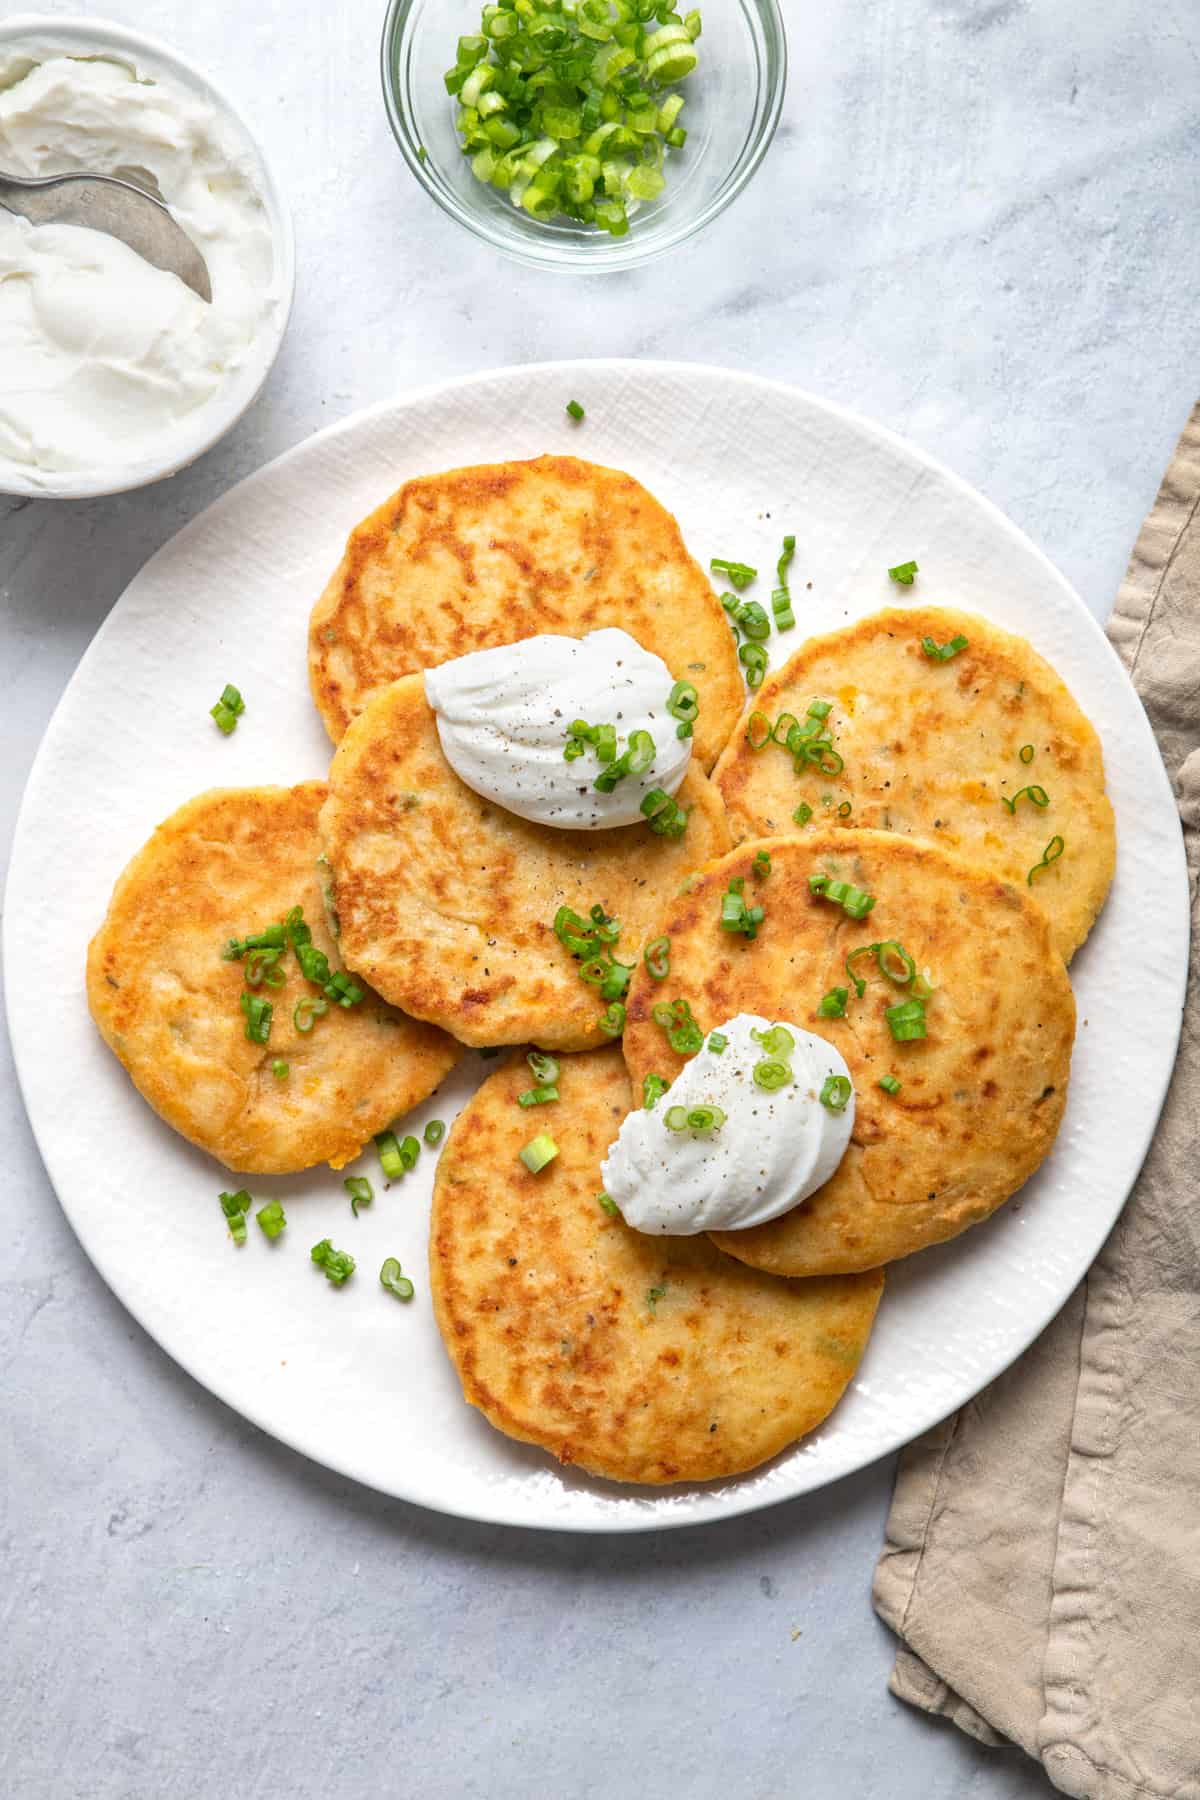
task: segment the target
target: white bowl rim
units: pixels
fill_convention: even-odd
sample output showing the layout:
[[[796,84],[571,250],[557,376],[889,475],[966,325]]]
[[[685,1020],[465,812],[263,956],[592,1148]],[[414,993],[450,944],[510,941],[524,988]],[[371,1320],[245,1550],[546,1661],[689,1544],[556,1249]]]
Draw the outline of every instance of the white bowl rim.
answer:
[[[175,474],[212,448],[249,410],[259,396],[281,348],[291,315],[296,281],[295,237],[291,213],[275,166],[259,138],[228,94],[192,61],[157,38],[110,19],[74,14],[21,13],[0,21],[0,45],[27,38],[70,47],[71,40],[145,60],[208,99],[240,129],[256,159],[261,177],[261,193],[271,226],[278,300],[275,318],[261,334],[246,368],[254,377],[252,386],[230,384],[227,406],[200,409],[205,422],[193,439],[176,440],[169,458],[148,456],[123,468],[116,477],[61,470],[27,481],[0,466],[0,495],[36,499],[82,499],[106,497],[140,488]]]

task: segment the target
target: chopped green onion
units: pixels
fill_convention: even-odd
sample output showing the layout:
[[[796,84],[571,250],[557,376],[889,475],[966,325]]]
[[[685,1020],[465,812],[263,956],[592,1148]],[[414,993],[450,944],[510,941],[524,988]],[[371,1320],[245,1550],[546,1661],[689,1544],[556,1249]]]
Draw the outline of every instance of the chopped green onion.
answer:
[[[569,415],[577,422],[582,421],[585,416],[585,408],[576,400],[573,399],[567,403],[566,410]]]
[[[755,1064],[752,1073],[755,1084],[765,1091],[776,1091],[793,1082],[792,1070],[786,1062],[775,1058],[766,1058]]]
[[[413,1298],[415,1290],[412,1281],[403,1275],[400,1262],[395,1257],[387,1257],[381,1266],[379,1277],[381,1286],[402,1301],[408,1301]]]
[[[599,1028],[607,1037],[614,1038],[619,1036],[624,1032],[626,1021],[626,1007],[618,1002],[611,1003],[598,1021]]]
[[[290,1066],[288,1062],[281,1059],[275,1059],[272,1063],[272,1073],[275,1079],[279,1081],[286,1080],[290,1072]]]
[[[243,991],[240,1000],[240,1005],[245,1017],[245,1036],[249,1041],[265,1045],[269,1039],[273,1014],[273,1004],[248,991]]]
[[[801,802],[792,815],[793,822],[799,825],[804,825],[812,818],[813,808],[806,802]]]
[[[236,728],[238,719],[245,709],[245,703],[238,689],[231,684],[226,684],[220,697],[210,710],[210,715],[224,735],[230,735]]]
[[[343,1185],[351,1200],[352,1213],[357,1216],[360,1206],[367,1206],[372,1203],[374,1196],[372,1184],[366,1177],[351,1177],[344,1180]]]
[[[1035,752],[1035,746],[1031,743],[1027,743],[1021,747],[1018,753],[1021,762],[1027,765],[1031,763],[1034,758]]]
[[[844,760],[829,739],[813,739],[803,743],[796,759],[796,771],[800,773],[804,764],[814,765],[827,776],[834,776],[843,772]]]
[[[356,1266],[355,1259],[348,1253],[335,1250],[330,1239],[326,1238],[312,1247],[310,1254],[312,1262],[323,1270],[328,1280],[335,1286],[343,1285],[353,1273]]]
[[[405,1173],[410,1172],[416,1165],[420,1155],[420,1141],[414,1135],[406,1135],[400,1143],[399,1148],[400,1161]]]
[[[932,660],[943,662],[949,661],[969,645],[966,637],[959,635],[951,639],[947,644],[939,646],[931,636],[924,636],[921,641],[924,654]]]
[[[386,1130],[375,1135],[374,1140],[384,1174],[390,1180],[401,1180],[406,1172],[400,1153],[400,1147],[394,1131]]]
[[[243,1245],[247,1239],[246,1214],[252,1203],[252,1198],[248,1191],[243,1189],[234,1193],[222,1192],[219,1197],[222,1210],[227,1221],[230,1233],[236,1244]]]
[[[886,940],[875,946],[877,963],[882,973],[895,984],[904,986],[912,982],[916,972],[915,960],[897,940]]]
[[[675,1105],[667,1109],[664,1118],[664,1122],[667,1128],[674,1132],[682,1132],[687,1128],[688,1109],[681,1105]]]
[[[540,1085],[551,1085],[557,1082],[560,1074],[560,1063],[555,1056],[534,1049],[527,1054],[526,1060],[536,1083]]]
[[[1043,853],[1041,860],[1030,869],[1027,876],[1027,884],[1032,886],[1034,876],[1043,868],[1047,868],[1061,857],[1065,849],[1065,841],[1061,836],[1056,834],[1047,844]]]
[[[660,981],[668,977],[670,970],[670,938],[666,935],[662,935],[652,940],[644,949],[643,958],[647,970],[652,979]]]
[[[710,566],[711,572],[723,574],[739,592],[756,579],[758,571],[752,567],[743,563],[721,559],[711,559]]]
[[[631,775],[636,777],[645,773],[653,763],[656,755],[656,745],[650,733],[641,729],[631,732],[626,750],[608,764],[595,779],[592,787],[603,793],[612,793],[620,781]]]
[[[752,1038],[760,1044],[768,1057],[784,1058],[796,1048],[794,1034],[782,1025],[774,1025],[763,1031],[752,1029],[750,1034]]]
[[[889,568],[887,572],[890,578],[895,582],[901,585],[912,585],[915,574],[919,571],[919,565],[914,561],[909,561]]]
[[[794,628],[795,622],[787,576],[787,572],[793,559],[795,550],[795,535],[788,534],[784,537],[782,550],[777,566],[778,586],[772,594],[772,606],[776,631]]]
[[[772,729],[770,719],[760,711],[756,710],[751,712],[746,727],[745,738],[752,750],[762,750],[772,740]],[[760,721],[761,725],[756,730],[756,721]]]
[[[825,1081],[819,1095],[820,1103],[831,1112],[843,1112],[853,1092],[851,1083],[847,1077],[839,1075],[830,1075]]]
[[[616,1217],[620,1213],[616,1202],[606,1192],[602,1192],[596,1196],[597,1204],[609,1217]]]
[[[226,960],[241,960],[250,950],[265,949],[283,949],[286,945],[286,933],[284,924],[276,924],[259,933],[250,935],[242,939],[229,939],[221,955]]]
[[[836,810],[838,817],[847,818],[852,814],[852,803],[847,800],[839,804]]]
[[[311,1033],[316,1018],[328,1012],[328,1002],[322,998],[304,997],[297,1002],[293,1012],[293,1026],[300,1034]]]
[[[604,913],[603,908],[597,905],[591,909],[590,923],[565,905],[558,909],[553,924],[555,934],[566,949],[577,958],[607,958],[607,947],[618,940],[620,930],[619,923]]]
[[[518,1104],[524,1107],[528,1107],[558,1101],[560,1097],[558,1088],[554,1085],[541,1085],[523,1091],[518,1096]]]
[[[760,906],[747,907],[743,893],[744,877],[736,877],[731,879],[726,893],[722,896],[719,920],[721,929],[739,933],[749,940],[755,939],[760,925],[764,918],[764,909]]]
[[[519,1152],[519,1159],[530,1173],[536,1175],[559,1155],[558,1147],[553,1138],[543,1132],[530,1140]]]
[[[1039,785],[1035,784],[1024,787],[1016,792],[1011,799],[1005,796],[1001,796],[1002,802],[1011,814],[1015,813],[1017,804],[1022,797],[1027,797],[1037,808],[1046,808],[1049,804],[1049,797],[1044,788]]]
[[[653,788],[646,794],[640,804],[640,810],[649,823],[651,831],[658,835],[674,839],[682,838],[686,830],[690,809],[683,809],[661,788]]]
[[[256,987],[265,984],[271,987],[282,986],[286,978],[285,973],[276,966],[285,953],[281,948],[269,949],[255,949],[247,955],[244,968],[244,979],[248,987]]]
[[[761,605],[757,601],[749,600],[740,604],[735,616],[736,621],[746,638],[754,642],[763,642],[770,636],[770,619]]]
[[[809,889],[812,896],[826,898],[841,906],[848,917],[857,920],[866,916],[876,904],[876,898],[842,881],[836,880],[826,874],[809,875]]]
[[[898,1042],[917,1040],[926,1038],[925,1002],[921,999],[914,997],[886,1009],[884,1015],[893,1039]]]
[[[763,850],[756,852],[752,866],[753,873],[760,879],[764,879],[770,875],[772,867],[770,854]]]
[[[894,1075],[888,1074],[879,1079],[878,1086],[884,1091],[893,1096],[901,1091],[902,1084]]]
[[[712,1054],[721,1055],[727,1047],[728,1039],[726,1035],[718,1031],[714,1031],[709,1034],[706,1047]]]
[[[837,986],[823,996],[816,1009],[818,1016],[830,1018],[844,1017],[849,993],[848,988]]]
[[[440,1119],[433,1119],[427,1123],[422,1134],[426,1145],[432,1148],[440,1144],[446,1133],[445,1123]]]
[[[273,1241],[278,1238],[286,1227],[286,1218],[283,1206],[277,1199],[267,1203],[255,1213],[255,1219],[267,1240]]]
[[[665,1285],[656,1285],[647,1290],[646,1301],[647,1306],[652,1314],[656,1314],[657,1303],[666,1296],[668,1290]]]
[[[671,1048],[681,1055],[692,1055],[700,1049],[704,1041],[703,1034],[693,1016],[688,999],[680,998],[672,1002],[660,1002],[652,1008],[652,1018],[666,1033]]]
[[[726,1115],[723,1109],[714,1105],[703,1105],[689,1109],[679,1106],[670,1107],[665,1116],[665,1122],[668,1128],[675,1132],[689,1131],[704,1134],[718,1128],[726,1122]]]
[[[844,960],[844,966],[847,974],[855,989],[857,997],[861,999],[865,993],[866,983],[865,979],[856,974],[853,967],[855,960],[861,956],[876,955],[880,947],[877,943],[860,946],[848,953]]]
[[[752,692],[762,685],[768,664],[768,656],[761,644],[751,642],[740,645],[738,652],[739,661],[745,670],[747,686]]]
[[[699,702],[698,691],[692,683],[678,679],[674,684],[668,697],[667,706],[668,713],[677,720],[687,724],[694,724],[699,712]]]
[[[643,1077],[643,1109],[648,1110],[653,1110],[661,1096],[668,1091],[670,1084],[658,1074],[650,1072]]]

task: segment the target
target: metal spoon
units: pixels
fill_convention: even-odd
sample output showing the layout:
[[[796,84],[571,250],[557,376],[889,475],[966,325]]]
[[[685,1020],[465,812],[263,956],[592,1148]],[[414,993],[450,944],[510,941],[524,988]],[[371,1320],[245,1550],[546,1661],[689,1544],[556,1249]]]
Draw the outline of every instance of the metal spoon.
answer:
[[[202,300],[211,304],[212,294],[207,265],[197,248],[173,217],[165,204],[141,187],[118,177],[76,173],[40,178],[19,177],[0,171],[0,206],[36,224],[59,223],[89,227],[119,239],[154,267],[176,274]]]

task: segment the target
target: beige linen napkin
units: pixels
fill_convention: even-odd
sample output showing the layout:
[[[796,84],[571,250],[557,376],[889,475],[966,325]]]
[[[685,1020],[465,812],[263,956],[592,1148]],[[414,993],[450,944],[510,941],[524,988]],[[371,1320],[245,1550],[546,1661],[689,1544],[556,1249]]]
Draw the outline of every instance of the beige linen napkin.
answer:
[[[1083,1285],[1023,1360],[959,1413],[903,1455],[874,1590],[876,1609],[901,1640],[890,1684],[894,1694],[928,1712],[942,1714],[986,1744],[1014,1741],[1040,1761],[1060,1791],[1092,1800],[1200,1800],[1200,931],[1196,920],[1200,858],[1200,405],[1193,413],[1133,553],[1108,632],[1147,709],[1180,800],[1193,901],[1192,957],[1180,1054],[1161,1122],[1131,1199]]]

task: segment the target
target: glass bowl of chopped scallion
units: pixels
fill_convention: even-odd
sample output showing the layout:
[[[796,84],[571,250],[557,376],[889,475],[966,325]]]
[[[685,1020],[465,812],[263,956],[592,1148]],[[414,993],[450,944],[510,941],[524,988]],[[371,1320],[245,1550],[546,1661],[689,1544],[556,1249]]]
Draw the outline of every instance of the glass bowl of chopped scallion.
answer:
[[[669,250],[707,225],[737,196],[761,163],[778,122],[786,80],[786,41],[778,0],[683,0],[678,9],[654,0],[389,0],[382,43],[383,89],[391,127],[410,171],[445,211],[498,250],[531,266],[586,273],[628,268]]]

